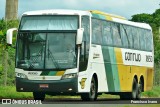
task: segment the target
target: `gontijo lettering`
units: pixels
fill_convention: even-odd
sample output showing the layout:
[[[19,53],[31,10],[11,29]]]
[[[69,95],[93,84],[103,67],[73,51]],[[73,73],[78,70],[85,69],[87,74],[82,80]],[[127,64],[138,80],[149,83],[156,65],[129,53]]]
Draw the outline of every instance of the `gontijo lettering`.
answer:
[[[125,55],[125,60],[128,61],[133,61],[140,62],[141,60],[141,54],[129,52],[126,52]]]

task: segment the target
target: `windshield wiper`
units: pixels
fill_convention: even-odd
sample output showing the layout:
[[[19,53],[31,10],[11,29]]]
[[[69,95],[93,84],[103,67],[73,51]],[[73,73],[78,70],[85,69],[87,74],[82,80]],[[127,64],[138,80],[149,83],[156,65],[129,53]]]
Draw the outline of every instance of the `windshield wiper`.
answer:
[[[49,39],[48,42],[48,50],[47,48],[48,52],[48,60],[50,55],[51,57],[51,59],[56,68],[59,69],[60,68],[57,62],[56,61],[54,56],[52,52],[50,51],[49,46]]]

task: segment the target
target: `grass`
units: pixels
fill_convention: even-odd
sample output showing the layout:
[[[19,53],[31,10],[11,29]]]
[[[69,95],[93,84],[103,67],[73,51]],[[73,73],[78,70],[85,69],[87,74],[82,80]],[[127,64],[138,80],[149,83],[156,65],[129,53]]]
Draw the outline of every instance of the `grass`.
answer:
[[[32,98],[32,93],[27,93],[29,92],[25,93],[27,92],[16,92],[16,90],[15,86],[9,86],[3,87],[5,86],[0,86],[0,98],[12,98],[10,99],[15,98]]]
[[[27,98],[32,99],[33,97],[33,96],[31,92],[16,92],[16,90],[15,86],[9,86],[3,87],[5,86],[0,86],[0,96],[1,100],[3,98],[12,98],[10,99],[18,98],[16,99],[21,98],[19,99],[25,98],[23,99]],[[142,97],[152,97],[159,98],[160,96],[160,86],[154,86],[152,90],[148,91],[142,93]],[[80,98],[80,96],[51,96],[47,95],[46,98],[57,98],[61,99],[66,98]],[[119,96],[115,95],[103,94],[98,97],[100,98],[119,98]]]
[[[142,95],[142,96],[147,97],[154,97],[159,98],[160,96],[160,86],[154,86],[152,90],[143,92]]]

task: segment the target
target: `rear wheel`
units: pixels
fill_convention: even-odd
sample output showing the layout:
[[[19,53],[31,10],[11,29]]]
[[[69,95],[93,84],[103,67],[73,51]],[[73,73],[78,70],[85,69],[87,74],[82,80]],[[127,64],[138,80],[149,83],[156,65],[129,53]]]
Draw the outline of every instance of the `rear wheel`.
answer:
[[[97,83],[94,77],[93,77],[91,81],[90,92],[89,93],[85,93],[81,94],[81,99],[85,101],[93,101],[97,99]]]
[[[128,92],[120,94],[120,99],[126,99],[124,100],[133,99],[138,99],[139,96],[140,98],[140,93],[138,84],[135,78],[133,79],[132,88],[132,92]]]
[[[39,92],[33,92],[34,101],[35,100],[39,100],[43,101],[45,98],[45,93]]]
[[[139,99],[141,98],[141,93],[143,89],[143,85],[141,79],[138,85],[138,89],[137,96],[136,95],[137,99]]]
[[[137,99],[138,89],[138,84],[135,78],[133,79],[133,83],[131,95],[131,99]]]

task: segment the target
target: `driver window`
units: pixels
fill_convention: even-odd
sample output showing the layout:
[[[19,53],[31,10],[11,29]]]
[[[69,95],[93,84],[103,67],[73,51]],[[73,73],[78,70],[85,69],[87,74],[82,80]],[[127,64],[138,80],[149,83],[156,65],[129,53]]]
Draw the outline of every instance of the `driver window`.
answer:
[[[81,47],[80,62],[80,68],[79,66],[80,70],[81,71],[82,71],[86,70],[88,61],[89,51],[90,37],[90,27],[89,20],[89,16],[82,16],[82,28],[84,28],[83,38]]]

